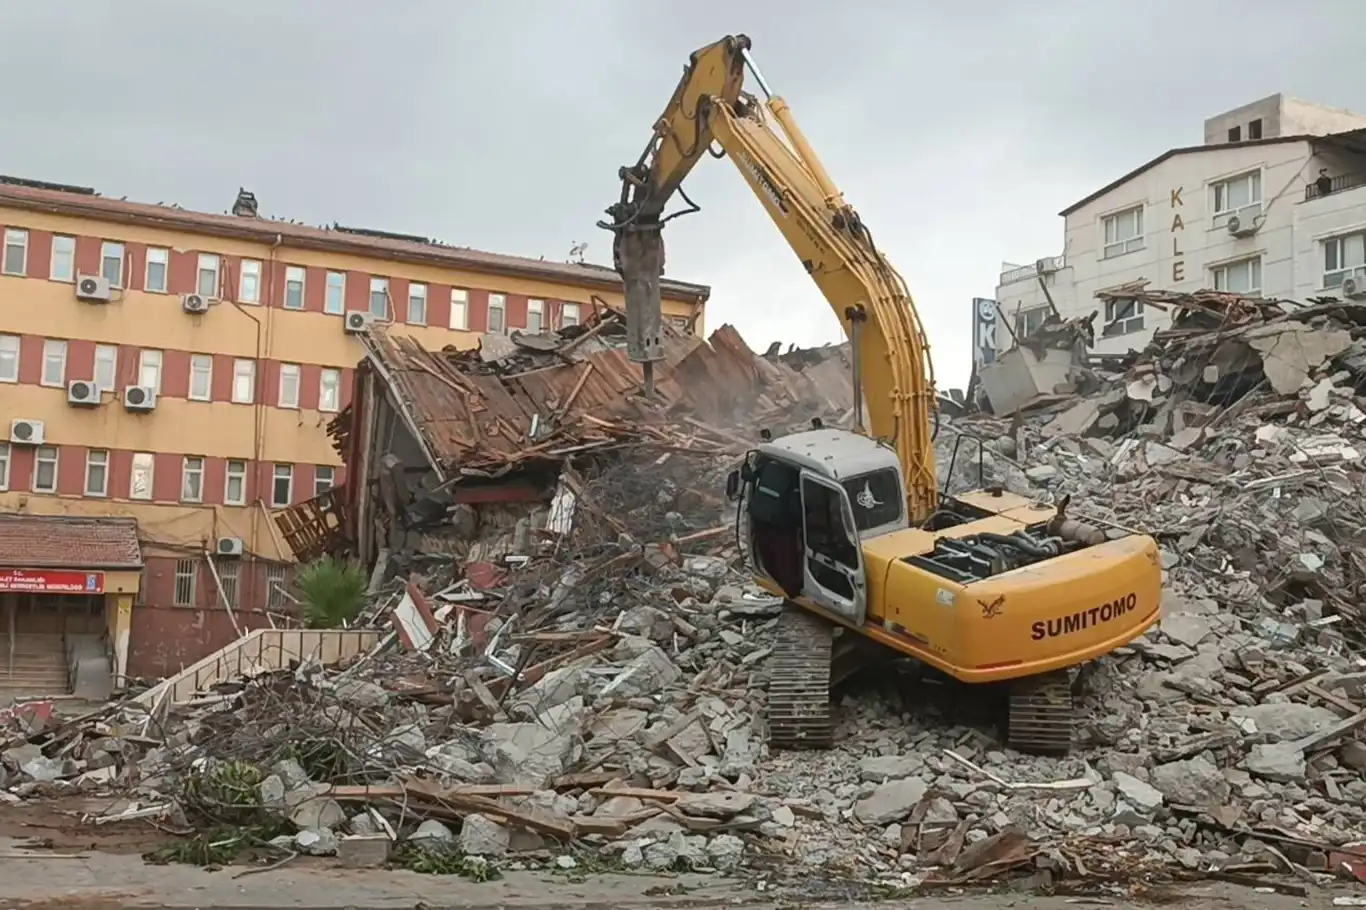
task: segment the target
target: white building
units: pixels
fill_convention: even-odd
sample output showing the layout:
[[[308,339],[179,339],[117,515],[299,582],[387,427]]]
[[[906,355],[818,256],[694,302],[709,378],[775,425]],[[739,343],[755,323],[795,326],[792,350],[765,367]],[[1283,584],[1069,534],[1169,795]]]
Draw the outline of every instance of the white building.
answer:
[[[1101,307],[1094,293],[1144,279],[1150,288],[1186,292],[1209,288],[1298,300],[1321,295],[1340,295],[1345,278],[1366,275],[1366,117],[1276,95],[1206,120],[1205,144],[1168,150],[1060,212],[1065,220],[1063,252],[1026,266],[1004,265],[995,295],[1009,328],[1028,332],[1049,312],[1044,285],[1063,318],[1086,315]],[[1111,354],[1144,347],[1154,331],[1168,323],[1169,314],[1131,302],[1112,305],[1097,317],[1097,351]],[[999,350],[1012,345],[1011,331],[995,332]],[[1328,176],[1325,193],[1317,181]]]

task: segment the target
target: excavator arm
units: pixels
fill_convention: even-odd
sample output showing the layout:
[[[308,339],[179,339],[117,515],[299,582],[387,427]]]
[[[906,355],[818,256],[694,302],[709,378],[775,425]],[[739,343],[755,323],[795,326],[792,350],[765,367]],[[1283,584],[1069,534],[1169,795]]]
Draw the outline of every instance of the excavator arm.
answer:
[[[678,215],[697,210],[682,191],[682,182],[705,153],[730,158],[838,316],[854,350],[857,428],[894,446],[906,479],[908,516],[917,523],[931,514],[939,502],[932,434],[933,380],[928,343],[905,282],[877,248],[857,212],[845,200],[800,131],[785,101],[771,92],[749,54],[750,40],[731,35],[694,53],[639,162],[621,170],[622,198],[607,210],[612,220],[601,225],[614,231],[614,261],[625,287],[630,357],[645,365],[647,388],[653,363],[662,359],[660,282],[664,265],[663,225],[674,216],[662,214],[676,193],[690,205]],[[762,102],[742,89],[747,67],[764,96]],[[865,390],[869,427],[863,427],[862,401]]]

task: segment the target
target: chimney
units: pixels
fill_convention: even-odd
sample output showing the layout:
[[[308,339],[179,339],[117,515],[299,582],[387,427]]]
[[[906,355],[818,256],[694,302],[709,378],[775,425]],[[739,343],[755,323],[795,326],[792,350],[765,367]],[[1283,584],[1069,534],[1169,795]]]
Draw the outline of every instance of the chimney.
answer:
[[[258,204],[255,195],[244,188],[239,188],[239,192],[232,208],[232,212],[235,216],[253,218],[258,217]]]

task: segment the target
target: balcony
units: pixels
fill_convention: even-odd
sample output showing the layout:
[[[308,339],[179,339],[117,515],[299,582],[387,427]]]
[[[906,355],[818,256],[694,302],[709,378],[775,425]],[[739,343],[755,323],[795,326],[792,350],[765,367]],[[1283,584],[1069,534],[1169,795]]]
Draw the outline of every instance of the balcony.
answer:
[[[1366,185],[1366,173],[1354,173],[1341,175],[1330,178],[1330,187],[1327,193],[1322,193],[1316,183],[1310,182],[1305,188],[1304,201],[1309,201]]]
[[[1046,275],[1060,271],[1066,267],[1065,256],[1056,256],[1043,258],[1030,265],[1015,265],[1008,263],[1004,263],[998,281],[998,286],[1003,286],[1020,281],[1034,278],[1039,275]]]

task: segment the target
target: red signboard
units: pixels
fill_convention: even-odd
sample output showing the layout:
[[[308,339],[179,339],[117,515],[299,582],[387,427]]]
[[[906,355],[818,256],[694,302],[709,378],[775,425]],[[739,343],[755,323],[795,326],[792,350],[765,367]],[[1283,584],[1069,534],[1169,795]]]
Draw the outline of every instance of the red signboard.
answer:
[[[104,594],[105,573],[67,570],[40,570],[0,569],[0,592],[18,592],[52,594]]]

